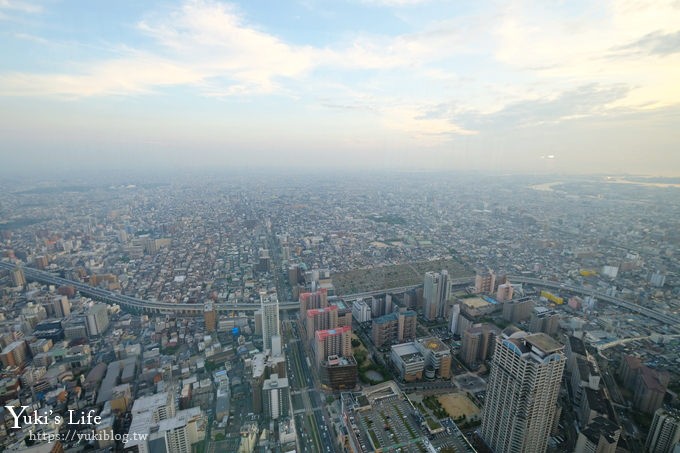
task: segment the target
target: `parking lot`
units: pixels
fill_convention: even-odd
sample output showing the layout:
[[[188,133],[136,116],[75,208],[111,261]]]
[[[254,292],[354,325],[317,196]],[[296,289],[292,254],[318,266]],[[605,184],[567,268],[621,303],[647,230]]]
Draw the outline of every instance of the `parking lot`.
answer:
[[[400,448],[404,452],[423,452],[422,433],[412,413],[411,407],[406,401],[396,400],[389,400],[375,403],[372,410],[363,412],[355,412],[354,417],[354,423],[358,428],[356,432],[361,443],[366,446],[365,451],[372,451],[371,444],[376,449],[380,448],[384,450]]]

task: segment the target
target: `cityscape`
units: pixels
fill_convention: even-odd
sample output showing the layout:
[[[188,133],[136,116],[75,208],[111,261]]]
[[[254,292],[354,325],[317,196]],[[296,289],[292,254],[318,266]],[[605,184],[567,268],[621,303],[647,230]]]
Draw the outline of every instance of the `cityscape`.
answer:
[[[426,172],[282,176],[265,172],[224,175],[213,172],[165,179],[37,181],[3,183],[0,210],[0,254],[2,397],[0,440],[4,451],[259,452],[485,452],[489,451],[670,452],[678,449],[680,422],[677,393],[680,389],[680,303],[678,299],[678,185],[675,180],[611,176],[521,176]]]
[[[0,0],[0,323],[0,453],[680,453],[680,0],[477,1],[473,0],[130,0],[100,1]]]

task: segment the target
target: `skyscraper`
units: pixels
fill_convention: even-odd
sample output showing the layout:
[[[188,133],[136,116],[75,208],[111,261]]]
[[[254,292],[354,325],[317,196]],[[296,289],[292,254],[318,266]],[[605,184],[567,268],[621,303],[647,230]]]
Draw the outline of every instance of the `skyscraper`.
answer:
[[[496,300],[500,302],[508,301],[512,299],[514,294],[514,289],[511,283],[504,283],[499,285],[496,294]]]
[[[70,315],[70,302],[66,296],[55,296],[52,300],[54,310],[56,318],[63,318]]]
[[[313,345],[317,366],[331,355],[344,356],[342,357],[351,355],[351,344],[352,330],[350,326],[346,326],[335,329],[316,331]]]
[[[209,333],[215,331],[216,327],[216,311],[214,310],[214,306],[212,302],[206,302],[204,305],[204,316],[205,330]]]
[[[87,332],[89,337],[102,335],[105,332],[109,325],[108,308],[106,304],[95,304],[87,311],[86,324]]]
[[[280,335],[279,310],[279,305],[277,296],[274,294],[267,296],[263,293],[260,294],[261,300],[262,322],[263,350],[271,350],[272,346],[272,336],[276,335]]]
[[[424,315],[427,320],[433,320],[439,317],[443,317],[445,313],[446,303],[450,294],[450,286],[448,278],[448,272],[442,269],[441,273],[433,272],[428,272],[425,274],[423,291],[424,305]]]
[[[311,309],[307,310],[306,319],[306,332],[308,341],[311,341],[314,337],[315,332],[318,330],[326,330],[338,327],[338,306],[332,305],[327,307],[319,309]]]
[[[670,453],[678,442],[680,442],[680,411],[676,409],[667,409],[661,408],[655,411],[654,417],[645,445],[645,451],[652,453]]]
[[[517,331],[508,336],[504,334],[497,338],[487,389],[487,399],[483,412],[481,433],[484,440],[490,448],[497,452],[512,453],[536,453],[545,452],[553,423],[558,415],[558,399],[561,381],[566,359],[563,353],[564,346],[543,333],[529,335],[523,331]]]
[[[281,378],[276,374],[272,374],[270,378],[264,381],[263,390],[262,388],[264,410],[270,419],[274,420],[285,417],[289,415],[289,386],[287,378]]]
[[[496,276],[494,271],[489,269],[487,272],[478,271],[476,275],[475,282],[475,293],[488,293],[490,294],[494,292],[496,288]]]
[[[23,269],[19,267],[18,267],[10,271],[11,280],[14,287],[23,287],[26,283],[25,275]]]
[[[312,309],[317,309],[324,308],[328,306],[328,299],[327,290],[324,288],[321,289],[312,291],[312,292],[301,293],[299,296],[300,308],[300,314],[303,318],[306,314],[307,310]]]

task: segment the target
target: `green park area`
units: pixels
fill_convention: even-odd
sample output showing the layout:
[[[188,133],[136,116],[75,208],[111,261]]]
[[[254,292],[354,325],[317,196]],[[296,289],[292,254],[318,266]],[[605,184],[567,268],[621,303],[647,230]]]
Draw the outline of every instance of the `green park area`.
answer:
[[[359,379],[364,383],[374,385],[388,380],[390,373],[386,368],[373,362],[369,357],[369,352],[357,336],[353,334],[352,341],[353,354],[357,364]]]

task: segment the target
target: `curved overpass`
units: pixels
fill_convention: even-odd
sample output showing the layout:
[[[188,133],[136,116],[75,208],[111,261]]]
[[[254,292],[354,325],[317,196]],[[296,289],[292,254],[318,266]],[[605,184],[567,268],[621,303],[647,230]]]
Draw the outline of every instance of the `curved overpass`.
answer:
[[[55,276],[47,272],[22,266],[26,279],[44,283],[65,286],[72,286],[83,295],[113,304],[117,304],[127,309],[140,310],[147,313],[172,313],[197,316],[203,314],[203,304],[187,304],[181,303],[177,304],[144,300],[91,286],[82,282],[75,281]],[[227,303],[214,303],[216,311],[226,312],[234,310],[245,311],[254,311],[260,308],[260,303]],[[280,310],[292,310],[299,309],[299,301],[279,302]],[[0,269],[15,269],[15,265],[5,262],[0,262]]]
[[[26,278],[44,283],[75,287],[82,294],[108,303],[117,304],[125,308],[151,313],[173,313],[189,315],[201,315],[203,311],[203,304],[177,304],[144,300],[91,286],[85,283],[61,278],[47,272],[22,266]],[[598,299],[627,309],[667,324],[675,330],[680,323],[680,319],[656,310],[618,299],[597,292],[589,288],[563,284],[545,280],[521,276],[509,275],[508,279],[514,282],[561,290],[588,296],[592,296]],[[260,303],[239,303],[228,302],[214,304],[215,309],[220,312],[228,312],[233,310],[248,311],[254,311],[260,308]],[[390,292],[398,293],[407,291],[422,285],[412,285],[400,287],[341,296],[342,298],[351,300]],[[281,310],[294,310],[299,309],[299,301],[286,301],[278,303]],[[453,279],[451,284],[460,285],[474,282],[474,277]],[[0,269],[10,270],[15,268],[15,264],[0,261]]]
[[[508,279],[513,282],[523,283],[550,288],[557,289],[594,297],[598,299],[643,315],[655,320],[668,324],[671,328],[678,328],[675,326],[680,325],[680,319],[657,310],[619,299],[597,292],[589,288],[578,286],[569,285],[533,278],[509,275]]]

